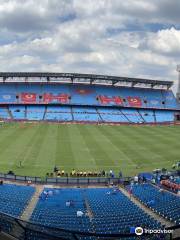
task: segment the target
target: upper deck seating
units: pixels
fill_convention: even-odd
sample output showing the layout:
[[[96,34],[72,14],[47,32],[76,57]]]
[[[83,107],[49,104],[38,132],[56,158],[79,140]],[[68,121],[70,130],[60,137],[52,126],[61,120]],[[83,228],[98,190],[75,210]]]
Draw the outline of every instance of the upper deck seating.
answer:
[[[55,83],[48,84],[28,83],[14,84],[3,84],[0,89],[0,103],[9,104],[18,104],[16,103],[26,104],[33,103],[31,104],[40,103],[59,103],[75,105],[108,106],[140,107],[145,108],[159,108],[164,109],[168,108],[177,109],[177,103],[175,98],[171,90],[148,89],[142,88],[119,87],[90,85],[74,84],[76,85],[62,84],[53,84]],[[107,101],[101,101],[101,96],[107,98]]]

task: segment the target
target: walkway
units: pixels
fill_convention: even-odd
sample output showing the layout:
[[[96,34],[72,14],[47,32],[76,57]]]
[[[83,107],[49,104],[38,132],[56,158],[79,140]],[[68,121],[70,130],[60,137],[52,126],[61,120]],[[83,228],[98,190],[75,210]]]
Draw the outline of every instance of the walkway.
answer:
[[[44,188],[44,186],[42,185],[36,185],[35,188],[36,189],[34,194],[30,202],[29,203],[21,216],[21,219],[25,221],[28,221],[30,218],[34,210],[39,199],[39,197]]]

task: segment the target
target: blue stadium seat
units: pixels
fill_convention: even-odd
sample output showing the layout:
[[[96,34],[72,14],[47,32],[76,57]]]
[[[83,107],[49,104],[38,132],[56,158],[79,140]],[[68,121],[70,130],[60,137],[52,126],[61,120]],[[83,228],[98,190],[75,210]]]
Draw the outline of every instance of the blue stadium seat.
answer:
[[[48,106],[47,109],[45,116],[44,120],[45,119],[46,120],[63,121],[72,121],[72,119],[71,108],[68,106]]]
[[[176,223],[176,224],[180,224],[180,197],[174,194],[167,191],[160,191],[160,189],[150,184],[139,184],[133,186],[133,194],[141,201],[147,206],[154,210],[155,211],[162,216]]]
[[[125,122],[123,123],[129,122],[128,120],[119,109],[107,108],[103,107],[105,108],[98,108],[98,112],[101,116],[101,119],[105,122]]]
[[[0,119],[10,119],[11,118],[8,111],[7,107],[0,107]]]
[[[149,123],[154,123],[155,121],[154,112],[151,110],[139,110],[139,112],[142,117],[144,121],[144,122]]]
[[[121,112],[126,116],[129,121],[129,122],[136,123],[140,123],[144,122],[141,116],[136,110],[132,109],[122,109]]]
[[[45,199],[43,192],[31,217],[31,221],[37,223],[44,225],[53,227],[79,231],[94,231],[98,233],[130,233],[130,227],[142,226],[152,228],[157,228],[161,227],[160,223],[153,219],[137,206],[119,190],[115,190],[111,188],[81,189],[59,189],[45,188],[44,190],[52,193]],[[67,207],[65,202],[73,200],[73,206]],[[84,213],[83,217],[77,217],[77,213],[78,209]]]
[[[10,184],[2,184],[4,185],[0,185],[0,212],[2,212],[16,217],[20,216],[30,200],[35,190],[35,188],[30,186],[22,186]]]
[[[148,89],[142,88],[120,87],[109,86],[89,85],[54,84],[34,84],[36,83],[24,84],[4,84],[0,89],[0,102],[10,106],[0,107],[0,119],[30,120],[71,121],[106,122],[140,123],[145,122],[149,123],[158,122],[170,122],[174,120],[174,111],[179,107],[171,90]],[[118,107],[120,109],[113,109],[114,106]],[[161,108],[164,111],[160,111]]]
[[[26,115],[26,119],[31,120],[36,120],[40,121],[38,120],[43,120],[44,113],[45,111],[45,107],[43,106],[27,106]]]
[[[13,119],[25,119],[25,106],[18,106],[14,105],[13,107],[13,105],[11,106],[10,104],[9,109],[13,117]]]
[[[102,105],[98,100],[98,96],[102,95],[109,97],[119,97],[126,100],[120,105],[126,107],[130,106],[128,101],[128,97],[134,98],[138,97],[141,101],[141,107],[146,108],[146,107],[153,108],[173,108],[173,109],[177,108],[177,103],[175,98],[171,90],[146,89],[142,88],[135,88],[104,86],[94,86],[58,84],[30,84],[10,84],[4,85],[0,89],[0,103],[5,103],[9,104],[18,103],[24,103],[21,98],[21,94],[27,94],[25,93],[33,94],[37,94],[35,102],[38,103],[43,103],[43,94],[50,93],[54,95],[61,94],[65,94],[70,95],[69,104],[80,105]],[[106,106],[118,105],[112,101]],[[52,102],[59,103],[55,98]]]

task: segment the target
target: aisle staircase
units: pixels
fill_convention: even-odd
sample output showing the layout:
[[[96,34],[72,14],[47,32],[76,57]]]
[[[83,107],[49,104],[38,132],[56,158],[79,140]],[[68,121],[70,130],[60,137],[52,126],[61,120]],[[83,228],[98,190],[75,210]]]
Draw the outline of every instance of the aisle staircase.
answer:
[[[36,189],[34,194],[31,200],[24,211],[20,218],[25,221],[28,221],[30,219],[33,212],[39,199],[39,197],[41,193],[43,190],[44,186],[42,185],[38,185],[34,187],[36,188]]]

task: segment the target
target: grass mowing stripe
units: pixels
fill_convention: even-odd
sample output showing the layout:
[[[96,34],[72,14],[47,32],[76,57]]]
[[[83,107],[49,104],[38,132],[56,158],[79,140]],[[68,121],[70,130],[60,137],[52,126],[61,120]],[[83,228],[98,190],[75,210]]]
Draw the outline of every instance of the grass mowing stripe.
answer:
[[[104,167],[105,165],[110,163],[113,164],[112,160],[107,153],[108,149],[104,147],[104,146],[101,140],[102,136],[99,133],[96,128],[96,126],[91,126],[91,127],[87,125],[82,128],[79,125],[79,130],[83,135],[86,142],[87,147],[88,147],[91,154],[95,160],[95,164],[96,168],[96,170],[98,166],[104,164]]]
[[[16,174],[27,175],[39,175],[43,176],[46,172],[52,171],[55,163],[62,168],[68,171],[73,168],[81,170],[87,169],[89,170],[94,169],[105,170],[114,169],[117,173],[121,168],[126,176],[143,171],[149,171],[160,167],[170,168],[174,162],[179,161],[180,149],[180,142],[179,140],[180,130],[179,126],[108,126],[86,125],[61,125],[45,123],[7,123],[0,127],[0,161],[1,171],[14,170]],[[24,161],[24,168],[16,168],[20,159]],[[135,168],[138,164],[138,169]]]
[[[61,171],[62,169],[66,169],[66,166],[74,166],[74,158],[70,143],[70,138],[68,130],[68,126],[66,125],[57,125],[56,145],[56,158],[55,162],[56,166],[61,167]]]
[[[78,129],[77,125],[68,125],[68,129],[70,134],[70,140],[71,148],[73,152],[74,159],[75,165],[75,169],[80,169],[78,170],[84,169],[88,167],[88,162],[86,161],[87,157],[90,162],[92,158],[91,155],[86,151],[85,153],[84,149],[86,146],[84,142],[84,140],[81,135]]]
[[[15,143],[16,139],[20,138],[20,136],[24,133],[25,129],[13,128],[6,136],[1,138],[0,145],[0,152],[1,156],[6,150],[7,152],[11,145],[13,145]]]
[[[123,144],[125,146],[123,141],[121,137],[115,138],[115,134],[114,136],[112,132],[113,126],[108,126],[110,127],[106,128],[103,126],[102,128],[98,128],[98,129],[102,134],[115,152],[117,152],[117,154],[119,154],[118,158],[124,160],[122,161],[126,160],[133,165],[133,164],[135,165],[132,160],[126,153],[123,148],[123,151],[122,148]]]
[[[82,146],[81,147],[83,152],[85,164],[86,165],[85,168],[89,170],[92,169],[97,169],[96,159],[95,159],[96,157],[93,152],[91,147],[92,147],[91,143],[90,145],[88,139],[89,139],[89,135],[90,131],[87,130],[85,125],[82,129],[82,126],[79,127],[77,124],[77,128],[79,132],[79,136],[80,135],[83,142]]]
[[[139,163],[138,158],[140,159],[144,158],[144,161],[150,162],[148,163],[151,164],[152,160],[160,159],[163,160],[161,155],[160,155],[156,152],[152,151],[150,148],[154,142],[154,140],[152,143],[142,144],[146,141],[148,141],[145,136],[147,136],[146,135],[142,133],[140,134],[137,133],[137,129],[135,127],[130,130],[131,129],[126,128],[127,130],[124,134],[123,138],[125,143],[128,143],[129,151],[132,152],[132,156],[134,159],[134,155],[137,159],[137,162],[135,159],[135,161],[139,166],[140,162]],[[120,128],[117,128],[117,131],[120,131]],[[121,133],[122,135],[122,131],[121,129]],[[129,132],[130,131],[132,132]]]
[[[55,125],[48,125],[47,131],[45,135],[44,133],[44,137],[41,143],[42,143],[40,148],[38,156],[34,165],[32,166],[36,169],[34,170],[38,169],[37,165],[38,166],[41,168],[42,174],[44,174],[45,175],[48,171],[48,173],[53,171],[53,168],[55,164],[55,151],[56,147],[55,143],[56,139],[54,137],[56,133]]]
[[[33,137],[32,136],[31,142],[28,148],[28,151],[23,154],[23,168],[25,169],[20,169],[18,170],[23,172],[26,168],[26,170],[29,174],[34,175],[34,171],[37,172],[37,168],[35,166],[37,162],[38,164],[38,156],[40,152],[42,144],[47,133],[48,129],[48,125],[44,126],[43,124],[38,124],[37,127],[36,132]],[[32,166],[30,169],[29,165],[27,169],[26,165],[26,161],[27,162],[30,161]],[[42,168],[41,171],[43,170]]]

